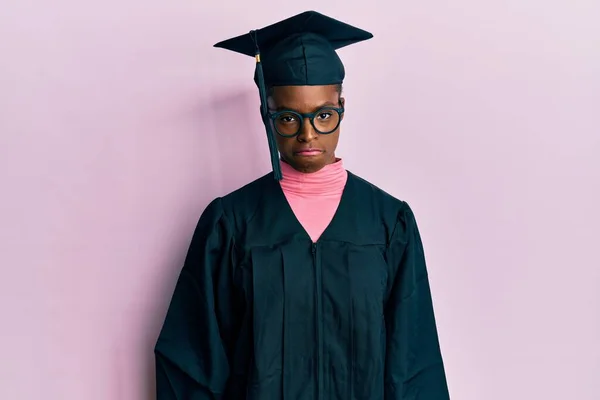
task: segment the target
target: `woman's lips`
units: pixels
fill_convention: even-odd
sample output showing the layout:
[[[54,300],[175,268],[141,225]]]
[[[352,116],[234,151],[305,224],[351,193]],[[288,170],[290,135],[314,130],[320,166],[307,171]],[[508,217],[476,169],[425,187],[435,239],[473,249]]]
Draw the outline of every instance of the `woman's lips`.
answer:
[[[320,155],[323,151],[318,149],[314,149],[310,148],[312,149],[306,149],[295,152],[296,155],[301,156],[313,156]]]

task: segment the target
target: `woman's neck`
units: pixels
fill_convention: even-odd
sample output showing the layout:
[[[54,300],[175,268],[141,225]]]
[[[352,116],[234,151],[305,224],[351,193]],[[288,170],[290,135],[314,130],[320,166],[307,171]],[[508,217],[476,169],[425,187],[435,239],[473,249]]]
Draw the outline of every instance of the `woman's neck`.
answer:
[[[334,195],[342,192],[347,180],[347,172],[344,167],[342,159],[337,159],[334,163],[327,165],[318,171],[310,173],[305,173],[298,171],[285,162],[281,162],[281,166],[283,178],[280,183],[284,192],[292,194],[308,196],[309,195]]]
[[[291,208],[300,223],[313,241],[316,242],[330,223],[339,205],[347,181],[348,175],[340,159],[332,164],[327,165],[319,171],[312,173],[304,173],[296,170],[288,164],[281,162],[283,179],[279,182]]]

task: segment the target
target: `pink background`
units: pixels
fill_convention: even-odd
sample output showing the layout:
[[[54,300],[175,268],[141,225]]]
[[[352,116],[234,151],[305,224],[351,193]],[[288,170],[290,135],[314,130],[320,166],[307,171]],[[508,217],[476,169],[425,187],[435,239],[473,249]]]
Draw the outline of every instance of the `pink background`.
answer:
[[[281,2],[262,0],[247,2],[192,0],[33,1],[5,1],[0,12],[0,319],[0,400],[144,400],[153,398],[153,347],[198,215],[211,200],[269,171],[268,150],[259,118],[252,59],[211,48],[213,43],[313,7],[374,32],[376,39],[339,52],[347,66],[347,111],[339,153],[351,170],[410,203],[417,213],[426,246],[439,328],[452,396],[456,400],[596,400],[600,398],[600,8],[598,1],[374,1],[306,1],[281,8]]]

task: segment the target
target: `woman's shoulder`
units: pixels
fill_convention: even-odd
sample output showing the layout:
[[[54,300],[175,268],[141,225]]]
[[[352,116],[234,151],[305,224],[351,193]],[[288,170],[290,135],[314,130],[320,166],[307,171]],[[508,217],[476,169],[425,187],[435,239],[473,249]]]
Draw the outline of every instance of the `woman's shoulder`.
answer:
[[[236,202],[239,200],[249,199],[251,197],[255,197],[263,192],[268,183],[274,180],[273,173],[271,172],[256,179],[242,186],[237,189],[222,196],[223,201],[228,202]]]
[[[400,211],[405,210],[409,205],[403,200],[391,194],[382,188],[355,174],[349,171],[348,173],[349,181],[352,182],[356,189],[354,191],[355,195],[362,201],[370,204],[377,205],[383,211],[388,210],[394,213]]]
[[[386,228],[388,235],[388,240],[391,240],[393,235],[399,237],[403,237],[416,229],[416,219],[412,209],[408,202],[402,199],[396,197],[372,183],[356,175],[349,173],[349,178],[353,181],[356,188],[355,192],[361,204],[371,205],[371,207],[366,206],[360,209],[364,212],[368,212],[373,213],[369,216],[374,220],[380,220]]]
[[[253,214],[261,203],[261,199],[272,187],[274,180],[273,173],[271,172],[256,179],[235,190],[220,197],[219,198],[223,211],[227,217],[234,220],[239,219],[246,219]]]

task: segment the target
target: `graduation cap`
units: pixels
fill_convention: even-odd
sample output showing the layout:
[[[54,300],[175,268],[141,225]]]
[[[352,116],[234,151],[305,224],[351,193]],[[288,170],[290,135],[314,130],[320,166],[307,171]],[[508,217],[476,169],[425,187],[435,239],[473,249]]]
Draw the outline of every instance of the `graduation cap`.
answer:
[[[275,138],[268,115],[267,96],[267,87],[307,85],[328,85],[341,84],[345,76],[345,70],[336,50],[349,45],[372,38],[373,34],[314,11],[308,11],[263,28],[218,43],[214,46],[256,58],[255,75],[254,79],[258,87],[261,101],[261,115],[266,128],[275,180],[281,180],[281,172]]]

